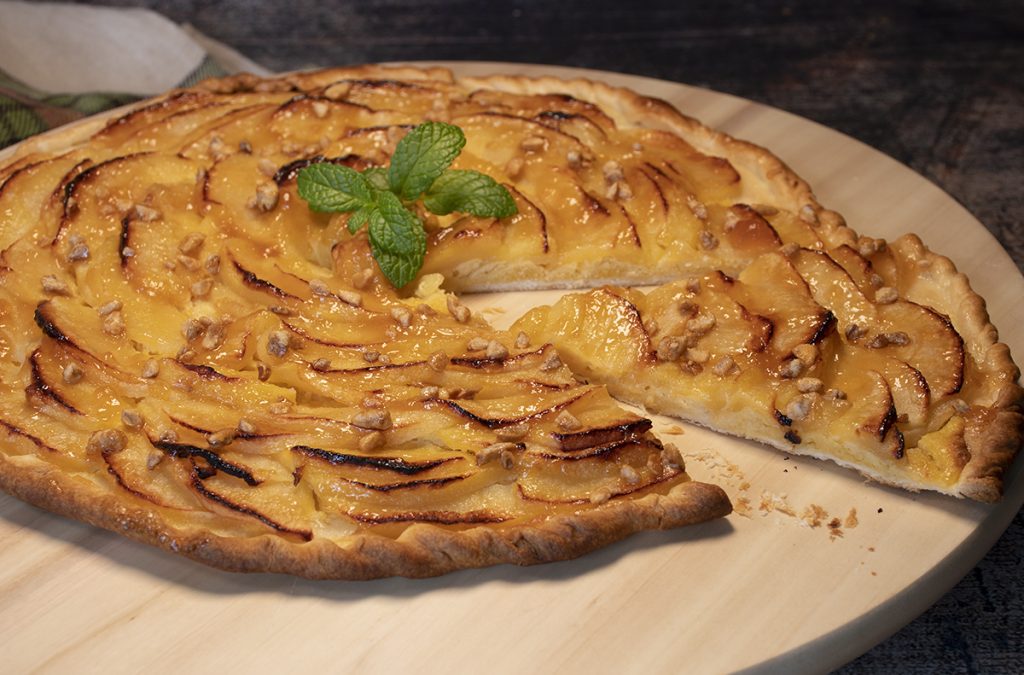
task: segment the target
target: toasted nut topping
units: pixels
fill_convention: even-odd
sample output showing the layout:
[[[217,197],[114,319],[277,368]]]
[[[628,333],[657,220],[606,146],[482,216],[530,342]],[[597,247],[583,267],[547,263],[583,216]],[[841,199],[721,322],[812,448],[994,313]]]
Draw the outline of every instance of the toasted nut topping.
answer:
[[[280,316],[292,316],[293,312],[290,308],[283,306],[278,306],[269,306],[268,310],[274,314]]]
[[[319,358],[312,362],[311,367],[314,371],[321,372],[325,372],[331,369],[331,361],[326,358]]]
[[[437,372],[441,372],[445,370],[449,362],[449,359],[447,355],[444,351],[438,351],[433,353],[429,356],[427,361],[430,368]]]
[[[118,336],[123,335],[126,329],[126,325],[120,311],[113,311],[104,317],[102,324],[102,329],[104,333],[113,336]]]
[[[547,372],[561,368],[563,363],[557,351],[552,349],[547,355],[540,366],[540,370],[543,372]]]
[[[708,219],[708,213],[706,205],[700,201],[693,195],[687,195],[687,205],[696,217],[705,223]]]
[[[334,294],[343,302],[354,307],[361,307],[363,303],[363,298],[360,293],[343,289],[338,291]]]
[[[660,326],[657,320],[653,317],[647,317],[643,322],[643,326],[644,330],[648,335],[649,337],[654,335],[659,331]]]
[[[524,423],[519,423],[506,427],[502,427],[495,430],[495,433],[498,439],[502,441],[516,441],[525,437],[529,430],[528,426]]]
[[[883,348],[890,345],[901,346],[906,345],[910,343],[910,339],[907,333],[900,331],[887,333],[878,334],[867,343],[867,347],[872,348]]]
[[[678,306],[679,314],[685,317],[691,317],[697,314],[699,310],[699,306],[690,300],[683,300]]]
[[[191,348],[187,345],[183,345],[176,354],[175,359],[180,362],[185,363],[191,362],[195,358],[196,354],[195,350]],[[179,381],[174,385],[177,387],[184,390],[191,391],[191,385],[184,381]]]
[[[830,388],[823,394],[826,398],[839,401],[847,399],[847,394],[843,391],[838,389]]]
[[[509,357],[509,351],[503,344],[496,340],[490,340],[486,346],[485,353],[486,358],[493,359],[503,359]]]
[[[183,255],[178,255],[177,260],[187,271],[194,272],[199,269],[199,265],[198,261],[191,257]],[[172,266],[175,263],[171,263]]]
[[[515,456],[509,451],[504,451],[499,454],[499,462],[503,469],[510,470],[514,467],[515,463]]]
[[[121,416],[121,420],[124,426],[133,429],[140,429],[143,425],[144,421],[141,415],[136,411],[127,409],[122,411]]]
[[[392,424],[392,420],[390,412],[384,408],[376,408],[358,412],[352,419],[351,423],[355,426],[365,429],[380,430],[385,430],[391,428]]]
[[[692,294],[699,294],[701,291],[701,282],[699,278],[694,276],[688,277],[685,282],[685,286],[688,292]]]
[[[873,288],[878,289],[882,288],[885,284],[885,281],[882,276],[876,273],[871,273],[868,278],[869,283]]]
[[[210,277],[205,277],[191,284],[190,291],[193,298],[206,298],[210,293],[214,284],[214,280]]]
[[[851,323],[845,330],[845,335],[848,341],[855,341],[866,335],[867,331],[855,323]]]
[[[718,247],[718,240],[709,230],[700,230],[700,244],[702,249],[710,251]]]
[[[725,355],[718,360],[712,367],[712,372],[719,376],[725,376],[732,373],[739,368],[731,356]]]
[[[784,362],[780,368],[779,377],[791,379],[798,378],[803,372],[805,367],[803,361],[797,357]]]
[[[428,400],[438,398],[440,391],[439,387],[433,385],[429,385],[421,388],[421,398]]]
[[[204,333],[206,328],[198,319],[190,318],[184,322],[182,329],[182,333],[186,340],[190,342],[194,340]]]
[[[656,351],[656,356],[659,361],[675,361],[681,356],[684,350],[684,344],[678,337],[672,336],[665,336],[659,342]]]
[[[310,280],[308,284],[312,293],[317,296],[327,296],[331,295],[331,291],[325,281],[316,278]]]
[[[812,377],[804,377],[797,380],[796,385],[798,390],[803,393],[818,393],[822,391],[823,387],[823,383],[820,379]]]
[[[162,442],[173,443],[178,441],[178,434],[174,429],[166,428],[160,431],[158,436],[158,440]]]
[[[793,348],[793,355],[806,367],[810,367],[817,360],[819,351],[816,345],[808,343],[802,343]]]
[[[277,205],[279,193],[276,183],[268,182],[257,184],[256,192],[253,198],[251,198],[248,204],[249,208],[254,208],[262,212],[267,212],[273,209]]]
[[[805,204],[800,208],[799,215],[800,219],[809,224],[813,225],[817,225],[819,221],[817,213],[814,207],[810,204]]]
[[[703,335],[710,331],[716,324],[716,319],[714,315],[706,313],[700,313],[686,323],[686,330],[698,335]]]
[[[490,444],[476,453],[476,464],[481,466],[500,458],[503,453],[510,453],[518,449],[516,444],[509,442],[500,442]],[[503,467],[507,468],[511,467],[502,462]]]
[[[469,308],[464,305],[453,295],[449,295],[446,297],[447,307],[449,312],[456,321],[460,323],[465,323],[469,321],[471,317],[471,312]]]
[[[282,398],[269,406],[268,410],[271,414],[278,415],[283,415],[291,412],[293,405],[289,400]]]
[[[66,283],[61,280],[54,275],[44,275],[41,279],[41,284],[43,291],[49,294],[66,296],[70,294],[70,290]]]
[[[214,135],[210,140],[209,147],[210,154],[216,159],[223,159],[226,154],[226,149],[227,147],[222,138],[218,135]]]
[[[256,428],[252,422],[244,418],[243,418],[238,421],[237,428],[238,433],[245,435],[252,435],[256,433]]]
[[[703,372],[703,365],[702,363],[690,360],[684,360],[680,365],[681,370],[691,375],[697,375]]]
[[[78,364],[73,361],[64,367],[62,374],[63,381],[68,384],[75,384],[81,381],[84,376],[84,372]]]
[[[634,484],[640,481],[639,473],[630,465],[626,464],[621,467],[620,472],[621,477],[629,484]]]
[[[87,450],[104,454],[108,454],[120,452],[127,446],[127,439],[124,433],[118,429],[107,429],[95,432],[90,437],[87,446]]]
[[[581,167],[583,163],[583,159],[581,153],[576,150],[568,150],[566,156],[566,160],[570,168],[577,169]]]
[[[708,351],[701,349],[693,348],[685,349],[685,358],[689,361],[699,364],[704,364],[710,359],[710,355]]]
[[[156,468],[163,460],[165,455],[161,451],[153,450],[148,454],[146,463],[147,469],[152,470]]]
[[[226,428],[214,432],[207,436],[207,441],[210,447],[223,447],[229,445],[235,440],[236,434],[236,429],[232,428]]]
[[[329,111],[329,105],[325,101],[319,100],[314,100],[311,106],[315,116],[322,119],[322,118],[326,117]]]
[[[372,282],[374,275],[372,268],[365,268],[354,274],[351,280],[354,287],[361,290],[365,290]]]
[[[970,409],[970,405],[961,399],[952,399],[950,403],[955,412],[962,414],[967,413]]]
[[[372,350],[365,350],[362,354],[364,360],[368,363],[375,363],[379,361],[381,356],[379,352]]]
[[[529,153],[533,153],[540,152],[546,149],[548,144],[547,140],[543,136],[531,135],[522,140],[520,146],[523,151]]]
[[[97,313],[101,316],[106,316],[116,311],[121,310],[123,306],[121,300],[113,300],[106,303],[97,308]]]
[[[276,357],[284,357],[288,350],[291,340],[289,332],[281,330],[273,331],[268,335],[266,345],[267,352]]]
[[[70,262],[80,261],[89,259],[90,255],[88,246],[84,243],[79,243],[72,246],[67,255],[67,260]]]
[[[386,442],[386,435],[380,431],[372,431],[366,434],[359,439],[359,447],[361,451],[368,452],[379,449],[384,446]]]
[[[678,448],[674,444],[666,443],[663,450],[663,459],[667,468],[672,469],[682,469],[684,466],[684,461]]]
[[[892,287],[885,286],[878,289],[875,294],[875,302],[882,304],[889,304],[898,300],[898,293],[896,289]]]
[[[403,328],[409,328],[413,318],[413,312],[406,307],[402,306],[395,306],[390,309],[390,316]]]
[[[605,195],[608,199],[614,199],[627,200],[632,198],[633,194],[631,189],[625,181],[619,180],[608,186]]]
[[[208,327],[201,343],[204,348],[211,351],[220,348],[223,344],[226,337],[226,325],[222,322],[215,322]]]
[[[514,156],[505,164],[505,172],[510,178],[515,179],[520,177],[525,164],[523,159],[518,156]]]
[[[603,164],[602,171],[605,180],[608,185],[612,185],[624,179],[624,174],[622,166],[617,161],[611,160]]]
[[[520,331],[515,339],[514,346],[518,349],[527,349],[530,345],[530,340],[528,335],[524,332]]]
[[[791,419],[798,421],[806,419],[809,415],[812,407],[813,399],[810,395],[804,394],[793,399],[786,405],[785,415]]]
[[[141,377],[147,379],[151,379],[157,376],[160,370],[160,365],[158,361],[154,359],[148,359],[143,365],[141,373]]]
[[[186,255],[191,255],[198,252],[205,241],[205,235],[199,232],[191,232],[179,243],[179,251]]]
[[[611,491],[607,488],[599,488],[590,494],[589,499],[590,503],[594,505],[599,505],[608,502],[611,497]]]
[[[145,205],[136,203],[133,208],[135,218],[144,222],[152,222],[161,218],[162,214],[158,210]]]
[[[555,419],[555,422],[559,429],[563,431],[573,431],[582,427],[581,422],[572,413],[567,410],[562,410]]]
[[[490,342],[485,338],[477,336],[469,340],[466,345],[467,351],[484,351]]]
[[[267,365],[261,362],[256,363],[257,375],[258,380],[264,382],[268,380],[271,374],[271,368]]]

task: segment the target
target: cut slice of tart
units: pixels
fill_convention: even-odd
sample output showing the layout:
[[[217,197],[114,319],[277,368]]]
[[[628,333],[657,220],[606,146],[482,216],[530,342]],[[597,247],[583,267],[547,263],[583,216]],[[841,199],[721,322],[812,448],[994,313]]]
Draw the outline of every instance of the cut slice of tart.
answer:
[[[983,501],[996,501],[1001,494],[1002,474],[1019,447],[1020,413],[1016,372],[999,367],[1006,349],[964,339],[944,311],[956,309],[955,283],[937,309],[914,300],[914,286],[932,270],[920,270],[909,280],[896,272],[899,262],[922,254],[912,239],[904,239],[874,255],[877,267],[849,246],[830,251],[796,248],[761,254],[735,278],[717,271],[664,285],[647,292],[611,287],[566,296],[552,306],[535,308],[512,327],[556,345],[566,362],[592,382],[605,383],[618,398],[733,435],[760,441],[792,453],[834,460],[881,482],[913,490],[925,489]],[[941,300],[941,292],[935,290],[929,300]]]

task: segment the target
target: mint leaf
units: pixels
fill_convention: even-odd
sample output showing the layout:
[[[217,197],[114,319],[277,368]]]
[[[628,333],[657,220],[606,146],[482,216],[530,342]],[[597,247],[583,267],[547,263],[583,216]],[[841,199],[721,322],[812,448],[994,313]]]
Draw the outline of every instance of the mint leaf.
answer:
[[[372,214],[377,210],[376,204],[373,204],[361,207],[352,213],[347,222],[347,228],[350,233],[354,234],[367,223]]]
[[[372,204],[374,200],[370,185],[364,176],[350,167],[328,163],[317,163],[304,168],[299,171],[297,179],[298,193],[314,211],[327,212],[349,212]]]
[[[399,142],[391,159],[388,175],[389,189],[403,200],[411,201],[416,199],[431,186],[451,164],[461,151],[467,141],[460,127],[442,122],[426,122],[414,128]]]
[[[446,215],[454,211],[464,212],[477,216],[509,217],[517,213],[516,205],[508,190],[487,175],[471,170],[447,170],[430,187],[424,197],[423,204],[431,212],[437,215]]]
[[[382,167],[371,167],[364,170],[362,175],[366,178],[371,187],[379,191],[388,191],[390,188],[388,181],[388,170]]]
[[[371,212],[368,221],[368,232],[371,251],[385,277],[397,288],[405,286],[416,276],[422,266],[426,251],[426,233],[418,217],[407,209],[396,195],[390,192],[381,192],[378,196],[378,207]]]

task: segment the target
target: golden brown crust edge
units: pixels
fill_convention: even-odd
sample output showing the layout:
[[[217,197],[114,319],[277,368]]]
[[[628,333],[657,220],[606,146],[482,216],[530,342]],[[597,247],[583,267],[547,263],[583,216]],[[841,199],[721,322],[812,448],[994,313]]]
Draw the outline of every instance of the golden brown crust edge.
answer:
[[[677,485],[668,495],[648,494],[638,500],[611,501],[599,508],[587,510],[573,516],[559,515],[536,524],[495,528],[478,527],[456,532],[428,524],[412,525],[396,539],[371,534],[351,536],[351,544],[342,546],[323,538],[307,542],[288,541],[277,535],[232,537],[217,535],[200,529],[184,530],[171,527],[156,510],[139,505],[129,496],[120,496],[46,466],[21,467],[0,455],[0,488],[21,500],[57,514],[73,518],[227,571],[283,573],[314,579],[365,580],[391,576],[432,577],[463,569],[503,564],[528,565],[572,559],[644,530],[673,528],[700,523],[727,515],[733,510],[726,494],[718,486],[692,481]]]

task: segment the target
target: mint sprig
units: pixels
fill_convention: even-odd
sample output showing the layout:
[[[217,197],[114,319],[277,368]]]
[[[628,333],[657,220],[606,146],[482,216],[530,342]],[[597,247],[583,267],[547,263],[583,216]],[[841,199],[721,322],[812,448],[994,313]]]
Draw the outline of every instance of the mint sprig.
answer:
[[[405,286],[417,275],[422,266],[426,251],[426,233],[422,222],[411,206],[420,200],[427,211],[439,216],[459,212],[481,217],[510,217],[518,212],[510,192],[492,178],[476,171],[449,169],[467,142],[460,127],[442,122],[426,122],[415,127],[397,145],[388,168],[373,167],[360,172],[346,166],[329,163],[316,163],[298,171],[298,193],[315,212],[350,212],[347,227],[353,235],[366,225],[372,254],[386,278],[397,288]]]

